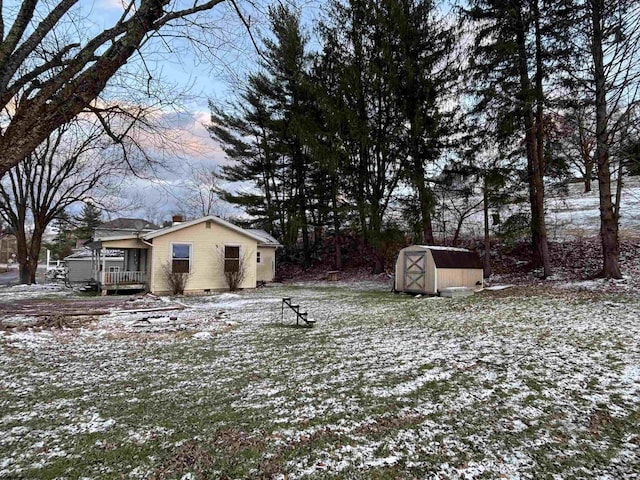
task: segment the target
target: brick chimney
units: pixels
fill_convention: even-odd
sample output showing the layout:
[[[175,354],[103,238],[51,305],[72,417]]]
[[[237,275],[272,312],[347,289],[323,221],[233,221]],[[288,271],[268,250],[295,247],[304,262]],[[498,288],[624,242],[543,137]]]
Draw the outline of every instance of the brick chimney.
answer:
[[[172,218],[172,226],[174,226],[183,222],[183,216],[181,215],[173,215]]]

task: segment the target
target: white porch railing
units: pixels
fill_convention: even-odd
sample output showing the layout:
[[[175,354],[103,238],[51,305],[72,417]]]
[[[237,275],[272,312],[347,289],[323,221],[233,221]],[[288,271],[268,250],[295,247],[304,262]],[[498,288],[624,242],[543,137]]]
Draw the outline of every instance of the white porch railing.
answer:
[[[142,284],[146,283],[146,272],[140,271],[120,271],[118,272],[103,272],[103,285],[114,285],[137,284]]]

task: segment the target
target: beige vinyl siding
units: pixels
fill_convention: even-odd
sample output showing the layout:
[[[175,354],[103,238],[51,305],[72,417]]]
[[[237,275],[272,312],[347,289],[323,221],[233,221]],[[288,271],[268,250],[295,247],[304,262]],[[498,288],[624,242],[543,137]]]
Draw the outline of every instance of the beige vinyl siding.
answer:
[[[275,277],[275,256],[276,248],[270,247],[259,246],[257,250],[261,256],[261,262],[257,266],[257,272],[256,281],[273,282]]]
[[[115,249],[146,249],[150,247],[138,239],[125,239],[123,240],[102,240],[102,248]]]
[[[188,280],[185,292],[201,292],[205,290],[223,290],[228,288],[223,272],[223,263],[221,259],[225,245],[232,245],[240,247],[242,258],[246,258],[247,264],[247,275],[240,288],[254,288],[256,284],[256,259],[257,241],[251,238],[212,222],[210,228],[206,228],[206,221],[197,224],[153,238],[152,261],[153,272],[151,282],[151,288],[154,293],[168,293],[169,289],[164,278],[163,266],[171,263],[171,245],[175,243],[191,244],[191,274]]]
[[[476,282],[483,282],[483,270],[479,269],[438,269],[437,271],[438,291],[450,287],[466,287],[475,288],[477,287]]]

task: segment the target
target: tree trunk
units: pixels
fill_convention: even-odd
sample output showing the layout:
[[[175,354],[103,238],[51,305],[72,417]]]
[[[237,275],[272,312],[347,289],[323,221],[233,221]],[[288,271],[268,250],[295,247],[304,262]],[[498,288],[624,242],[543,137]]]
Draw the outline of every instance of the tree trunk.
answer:
[[[333,216],[334,238],[335,270],[342,271],[342,256],[341,247],[340,226],[340,222],[338,208],[336,179],[334,174],[334,176],[332,179],[332,204]]]
[[[594,168],[593,160],[589,159],[585,161],[585,172],[584,184],[585,188],[584,193],[588,193],[591,192],[592,188],[591,180],[593,173],[593,166]]]
[[[536,18],[536,90],[532,91],[529,76],[527,57],[526,35],[524,22],[521,18],[520,29],[517,33],[518,57],[518,67],[520,79],[521,96],[524,103],[522,107],[527,155],[527,168],[529,179],[529,194],[531,209],[531,223],[532,245],[539,264],[543,267],[543,277],[549,276],[551,272],[545,220],[544,215],[544,155],[542,142],[543,138],[542,105],[542,75],[540,35],[538,24],[539,12]],[[535,94],[536,106],[534,113],[534,107],[530,99],[532,94]],[[537,11],[537,0],[533,5]]]
[[[484,278],[489,278],[491,274],[490,252],[491,250],[490,238],[489,219],[488,189],[487,184],[486,177],[484,181],[483,196],[483,203],[484,225],[484,251],[483,274]]]
[[[592,53],[594,64],[593,68],[595,84],[596,99],[596,147],[595,156],[597,168],[600,208],[600,233],[602,245],[603,261],[602,276],[606,278],[622,278],[619,263],[619,253],[618,220],[614,212],[611,191],[611,183],[610,160],[608,147],[609,135],[607,123],[606,76],[604,65],[602,20],[602,13],[604,9],[603,0],[591,0],[590,5],[592,17]]]
[[[418,140],[413,138],[412,143],[412,150],[411,154],[413,158],[413,168],[411,172],[414,186],[418,194],[418,198],[420,211],[420,217],[422,236],[421,243],[432,245],[434,244],[433,231],[431,216],[431,211],[432,199],[428,188],[425,183],[425,171],[423,162],[421,158],[416,144]],[[415,136],[413,125],[411,127],[412,137]]]
[[[539,214],[537,226],[539,239],[537,247],[538,253],[543,269],[543,279],[551,275],[550,256],[549,254],[544,203],[545,198],[544,177],[545,172],[544,139],[544,112],[543,108],[544,96],[543,86],[544,68],[542,54],[542,43],[540,25],[540,16],[538,0],[534,0],[533,6],[535,30],[536,58],[536,74],[535,79],[536,101],[536,155],[534,158],[534,172],[533,181],[535,185],[537,209]]]

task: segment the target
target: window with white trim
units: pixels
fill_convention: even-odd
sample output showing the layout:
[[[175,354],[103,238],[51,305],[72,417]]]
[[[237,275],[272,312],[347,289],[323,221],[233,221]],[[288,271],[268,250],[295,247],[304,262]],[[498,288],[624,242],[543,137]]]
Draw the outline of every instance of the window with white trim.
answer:
[[[261,252],[259,251],[257,252],[256,263],[260,264],[261,262]]]
[[[190,273],[191,253],[191,244],[184,244],[176,243],[172,245],[172,267],[171,269],[172,273]]]
[[[120,272],[120,266],[109,266],[108,269],[109,273],[113,273]]]

